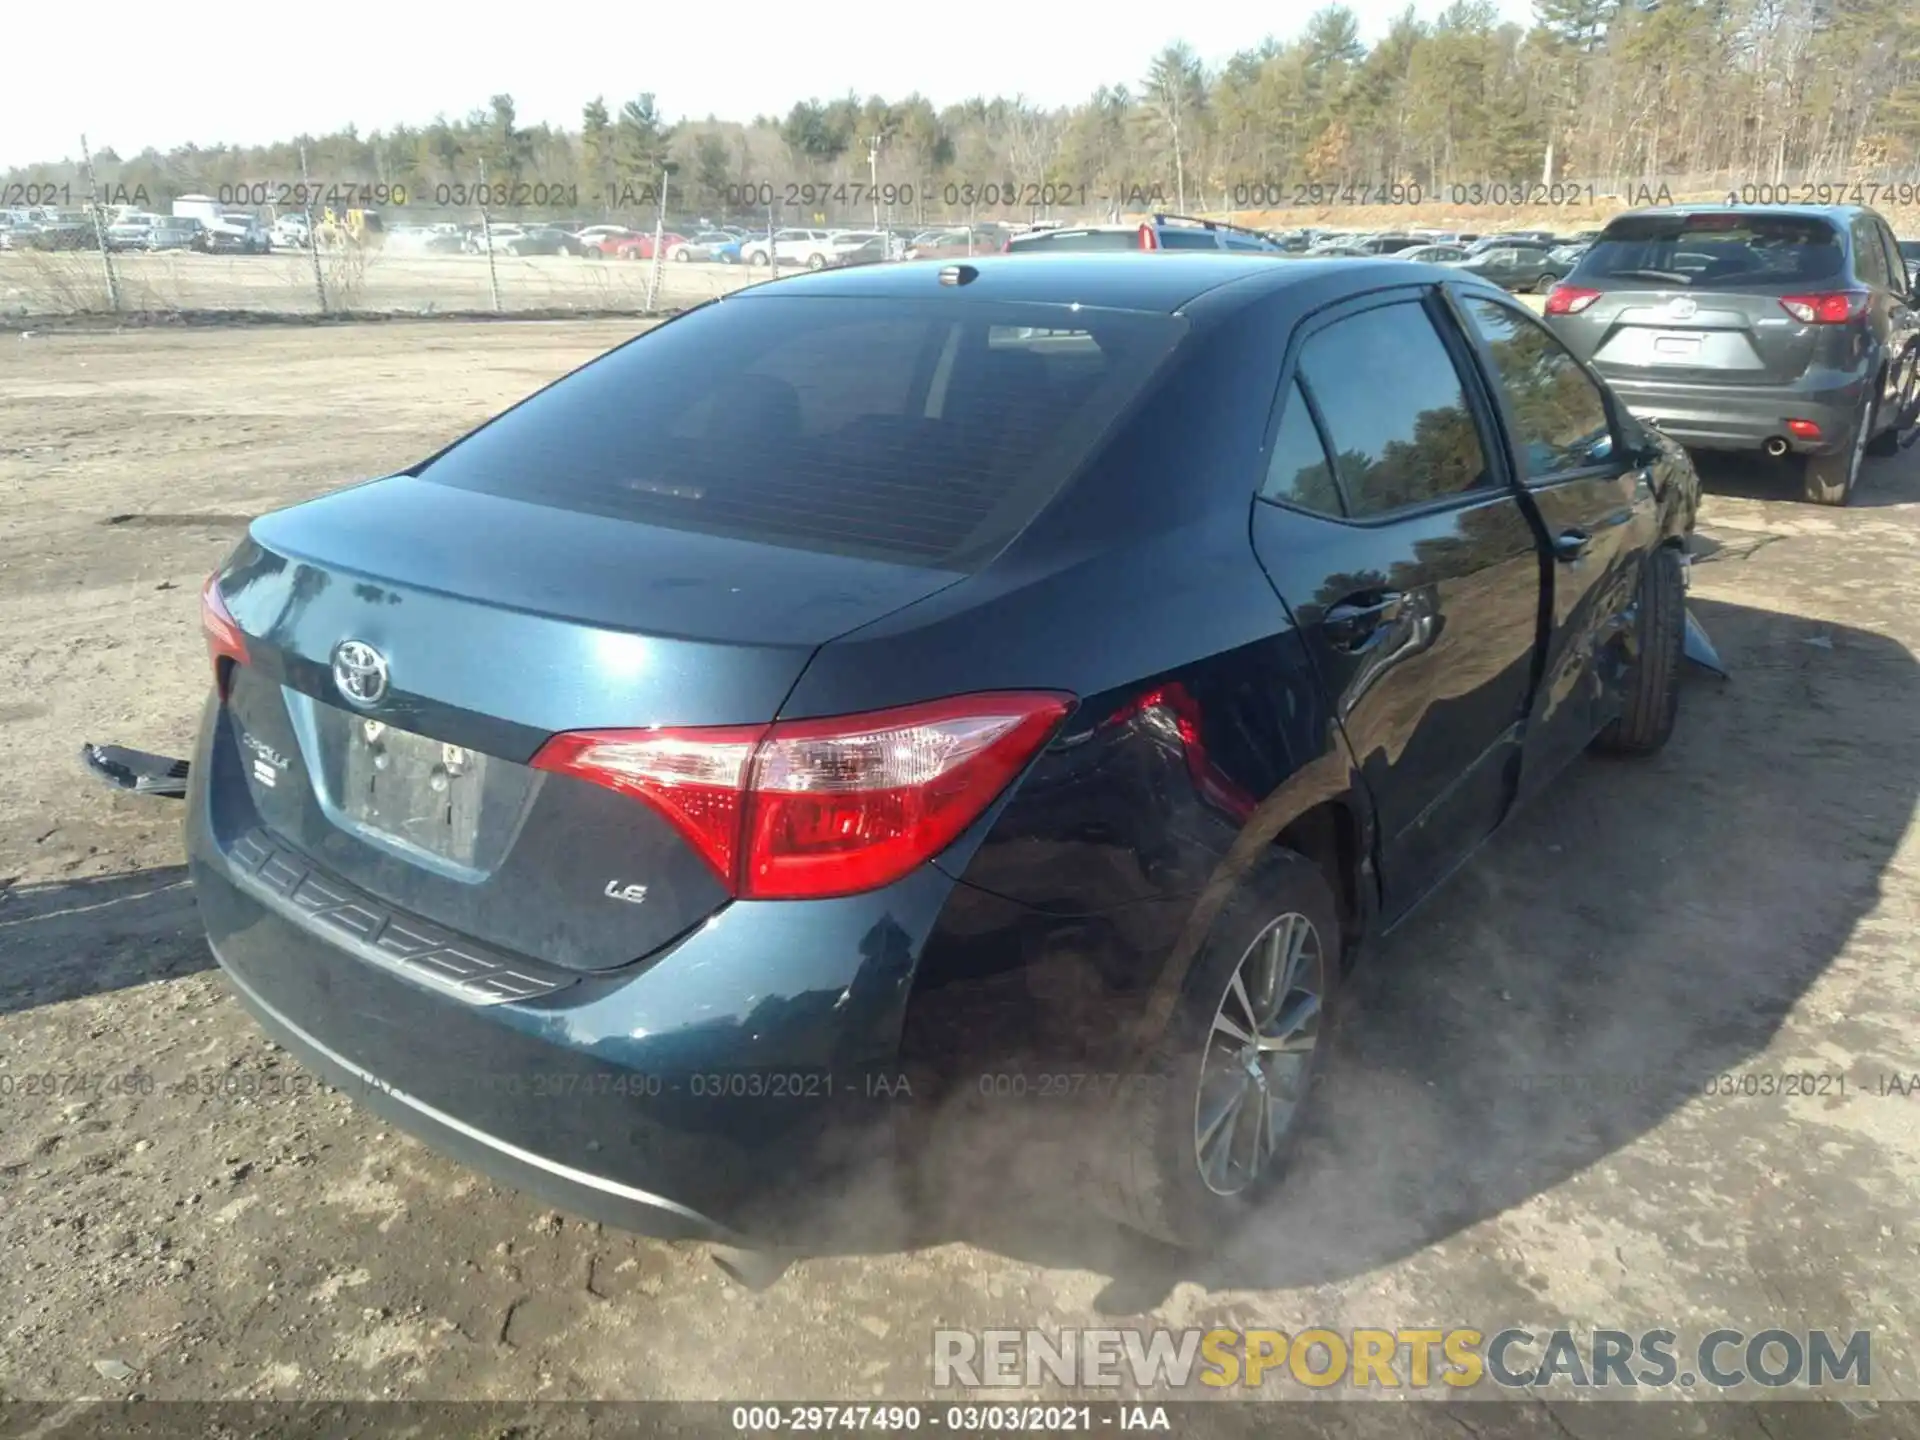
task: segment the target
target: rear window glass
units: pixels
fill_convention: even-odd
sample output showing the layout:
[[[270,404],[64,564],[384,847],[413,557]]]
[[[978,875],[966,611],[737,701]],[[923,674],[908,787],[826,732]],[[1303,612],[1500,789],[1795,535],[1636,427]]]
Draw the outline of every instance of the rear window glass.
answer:
[[[1213,232],[1202,230],[1161,229],[1158,233],[1158,245],[1164,249],[1195,249],[1218,250],[1220,245]]]
[[[976,568],[1027,525],[1089,455],[1184,334],[1184,321],[1164,315],[1047,306],[760,295],[706,306],[593,362],[484,426],[419,472],[424,480],[568,509],[767,543],[960,571]]]
[[[1579,279],[1641,281],[1657,285],[1720,288],[1829,281],[1841,276],[1846,262],[1840,237],[1832,225],[1816,217],[1738,213],[1634,216],[1611,223],[1582,260],[1577,272]]]

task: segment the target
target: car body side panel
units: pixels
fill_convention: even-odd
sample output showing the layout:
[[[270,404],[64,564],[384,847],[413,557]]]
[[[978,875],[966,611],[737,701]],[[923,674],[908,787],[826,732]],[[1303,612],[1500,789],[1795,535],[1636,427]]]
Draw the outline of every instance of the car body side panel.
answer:
[[[1599,730],[1620,711],[1628,672],[1627,633],[1645,556],[1663,540],[1663,517],[1654,466],[1661,453],[1643,443],[1642,433],[1589,369],[1586,373],[1606,414],[1605,457],[1576,471],[1539,477],[1525,472],[1526,459],[1514,397],[1482,331],[1459,303],[1467,295],[1454,291],[1448,296],[1523,486],[1523,502],[1546,546],[1541,560],[1545,640],[1540,673],[1527,722],[1519,796],[1529,798],[1587,747]],[[1575,535],[1586,536],[1585,550],[1562,560],[1553,554],[1556,539]],[[1530,330],[1538,323],[1504,305],[1512,322]]]
[[[1358,523],[1264,502],[1255,507],[1252,538],[1268,575],[1298,624],[1374,809],[1383,916],[1390,921],[1405,913],[1461,862],[1504,818],[1515,794],[1525,715],[1536,677],[1543,618],[1541,534],[1511,477],[1499,428],[1461,337],[1435,297],[1426,302],[1453,359],[1494,484],[1451,500]],[[1381,596],[1395,596],[1390,617],[1357,646],[1327,634],[1326,615],[1336,605],[1369,603]],[[1383,300],[1415,299],[1422,290],[1383,288],[1358,303],[1327,310],[1323,323],[1335,325]]]
[[[1260,553],[1274,556],[1275,582],[1305,632],[1315,635],[1313,656],[1377,814],[1384,911],[1390,918],[1413,905],[1499,823],[1510,802],[1520,754],[1520,729],[1532,687],[1540,612],[1540,562],[1535,533],[1513,495],[1501,488],[1460,506],[1373,527],[1356,527],[1265,504],[1254,517]],[[1405,596],[1399,618],[1382,628],[1363,657],[1337,652],[1317,636],[1322,616],[1350,593],[1387,589]],[[1323,555],[1323,574],[1287,573],[1286,556]]]
[[[1081,707],[1010,795],[935,863],[972,887],[1015,903],[1000,939],[947,953],[920,982],[953,996],[960,981],[992,994],[990,977],[1038,963],[1078,975],[1095,1019],[1067,1026],[1081,1038],[1117,1039],[1177,974],[1197,905],[1246,846],[1261,850],[1310,804],[1353,797],[1351,765],[1301,641],[1252,552],[1247,520],[1266,416],[1290,327],[1256,305],[1243,317],[1198,335],[1199,346],[1117,433],[1101,459],[985,572],[823,646],[796,685],[782,716],[800,717],[881,707],[910,697],[983,688],[1063,688],[1081,697]]]

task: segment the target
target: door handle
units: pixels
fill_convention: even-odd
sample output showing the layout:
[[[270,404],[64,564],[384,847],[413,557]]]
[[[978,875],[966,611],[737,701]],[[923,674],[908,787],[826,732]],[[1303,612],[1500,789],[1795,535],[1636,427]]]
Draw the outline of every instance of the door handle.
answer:
[[[1553,541],[1554,557],[1561,562],[1571,563],[1584,557],[1592,543],[1592,536],[1585,530],[1574,528],[1561,532]]]
[[[1325,612],[1322,622],[1323,629],[1336,648],[1350,651],[1364,648],[1382,624],[1396,617],[1404,604],[1405,596],[1398,592],[1377,592],[1368,595],[1353,597],[1335,604]]]

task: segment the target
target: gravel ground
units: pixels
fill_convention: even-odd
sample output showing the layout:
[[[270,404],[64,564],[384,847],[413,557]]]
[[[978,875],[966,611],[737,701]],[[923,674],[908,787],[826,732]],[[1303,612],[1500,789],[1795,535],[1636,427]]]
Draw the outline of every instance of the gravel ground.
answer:
[[[951,1163],[944,1207],[915,1242],[806,1260],[760,1295],[728,1284],[700,1252],[600,1229],[498,1188],[391,1131],[342,1096],[303,1087],[227,994],[197,928],[172,805],[115,795],[83,778],[75,752],[89,738],[184,754],[206,679],[195,591],[255,513],[413,460],[530,389],[633,333],[632,324],[405,325],[37,335],[0,346],[0,745],[11,781],[0,798],[0,1395],[19,1401],[139,1396],[176,1399],[905,1397],[927,1395],[935,1325],[1457,1325],[1874,1329],[1874,1397],[1920,1397],[1911,1336],[1920,1307],[1920,1100],[1886,1091],[1886,1077],[1920,1073],[1914,938],[1920,893],[1912,819],[1920,789],[1920,451],[1872,463],[1853,509],[1815,510],[1755,465],[1712,469],[1693,602],[1735,673],[1731,683],[1689,678],[1676,742],[1651,763],[1582,762],[1364,966],[1300,1169],[1248,1240],[1212,1262],[1177,1261],[1097,1222],[1063,1193],[1012,1102]],[[1551,1434],[1654,1434],[1588,1418],[1589,1406]],[[1790,1097],[1772,1077],[1801,1072],[1845,1079]]]

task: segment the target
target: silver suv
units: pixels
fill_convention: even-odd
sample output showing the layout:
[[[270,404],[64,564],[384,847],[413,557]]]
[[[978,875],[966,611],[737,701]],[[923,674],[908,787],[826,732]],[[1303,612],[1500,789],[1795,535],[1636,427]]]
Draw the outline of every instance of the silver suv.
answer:
[[[1920,311],[1900,251],[1884,218],[1864,207],[1671,207],[1626,213],[1611,222],[1545,303],[1546,321],[1572,350],[1604,376],[1632,412],[1692,448],[1761,452],[1797,465],[1809,500],[1835,506],[1849,502],[1865,454],[1891,453],[1920,403]]]

